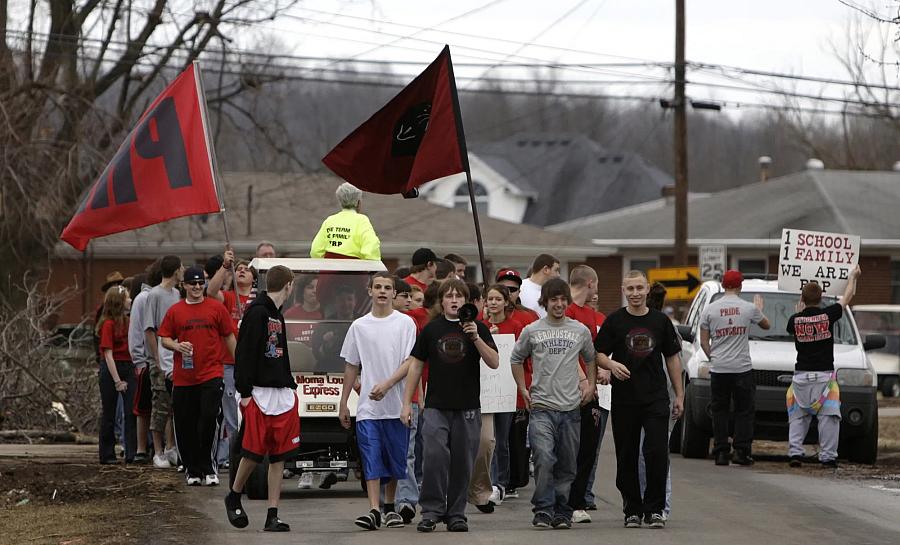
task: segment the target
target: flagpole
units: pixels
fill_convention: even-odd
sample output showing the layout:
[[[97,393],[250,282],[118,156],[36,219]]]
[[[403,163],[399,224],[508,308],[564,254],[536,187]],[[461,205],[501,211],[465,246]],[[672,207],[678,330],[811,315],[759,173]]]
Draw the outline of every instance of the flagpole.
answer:
[[[226,249],[231,250],[231,246],[224,196],[222,189],[214,143],[210,130],[209,115],[199,60],[192,61],[201,107],[201,118],[205,133],[208,153],[210,159],[212,175],[220,205],[226,242]],[[238,315],[243,316],[243,306],[240,299],[240,294],[236,278],[234,263],[232,261],[232,281]]]
[[[473,216],[480,261],[482,276],[482,280],[486,285],[490,283],[483,246],[483,242],[474,192],[474,185],[472,179],[470,165],[468,159],[467,148],[461,114],[458,95],[452,62],[452,59],[449,53],[449,45],[444,46],[448,51],[448,62],[449,80],[454,109],[454,114],[456,125],[456,130],[461,158],[465,170],[470,201]]]

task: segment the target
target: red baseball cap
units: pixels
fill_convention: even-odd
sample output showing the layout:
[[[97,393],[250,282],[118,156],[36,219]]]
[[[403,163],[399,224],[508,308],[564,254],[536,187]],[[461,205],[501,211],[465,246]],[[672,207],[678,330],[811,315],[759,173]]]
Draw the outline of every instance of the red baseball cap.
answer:
[[[743,277],[742,273],[736,270],[727,270],[723,276],[722,281],[722,287],[726,289],[737,289],[742,287]]]
[[[496,276],[496,281],[498,282],[505,279],[509,279],[515,281],[520,287],[522,283],[522,279],[520,275],[516,270],[509,268],[506,268],[499,270]]]

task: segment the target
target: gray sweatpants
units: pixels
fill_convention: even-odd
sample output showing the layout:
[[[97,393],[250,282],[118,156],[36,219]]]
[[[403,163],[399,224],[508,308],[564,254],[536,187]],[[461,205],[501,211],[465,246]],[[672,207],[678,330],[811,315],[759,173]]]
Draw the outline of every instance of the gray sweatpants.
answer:
[[[479,409],[457,410],[445,410],[430,408],[425,408],[423,412],[422,436],[423,444],[423,476],[419,502],[423,519],[442,521],[449,524],[457,520],[466,520],[465,513],[468,488],[480,442],[481,416]]]
[[[824,462],[836,460],[839,440],[840,424],[841,420],[839,416],[821,415],[816,416],[819,441],[819,461]],[[789,456],[805,456],[803,443],[813,418],[810,414],[805,413],[792,418],[789,423]]]

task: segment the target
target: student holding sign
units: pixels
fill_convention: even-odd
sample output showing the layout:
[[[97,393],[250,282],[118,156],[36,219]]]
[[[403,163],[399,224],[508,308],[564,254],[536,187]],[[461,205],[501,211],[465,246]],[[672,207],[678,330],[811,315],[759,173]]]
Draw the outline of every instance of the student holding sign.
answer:
[[[798,312],[790,317],[787,324],[787,332],[794,337],[797,357],[794,375],[787,393],[787,406],[789,422],[789,454],[791,467],[800,467],[805,453],[803,443],[814,415],[817,421],[819,444],[819,460],[824,467],[836,468],[841,416],[840,409],[840,394],[834,370],[833,339],[834,324],[840,319],[855,294],[860,270],[857,265],[852,269],[840,302],[821,308],[822,289],[817,282],[810,282],[804,285],[797,308]]]
[[[534,514],[532,525],[537,528],[571,529],[573,509],[569,504],[570,489],[576,474],[580,432],[581,406],[590,402],[594,397],[596,378],[595,351],[592,345],[592,334],[583,324],[566,316],[566,309],[572,301],[571,290],[565,281],[554,277],[542,285],[539,303],[546,311],[546,317],[530,324],[524,328],[513,350],[511,361],[513,372],[519,391],[531,410],[529,432],[534,462],[535,489],[532,500]],[[526,387],[522,364],[528,356],[532,358],[533,380],[530,388]],[[587,363],[586,378],[581,378],[579,372],[579,355]]]

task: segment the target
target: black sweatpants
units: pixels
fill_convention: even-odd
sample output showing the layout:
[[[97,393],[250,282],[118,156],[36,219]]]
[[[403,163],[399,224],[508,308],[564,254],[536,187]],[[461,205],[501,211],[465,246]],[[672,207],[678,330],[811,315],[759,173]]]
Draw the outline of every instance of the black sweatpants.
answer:
[[[729,445],[729,418],[732,399],[734,403],[734,429],[733,446],[736,451],[741,451],[747,455],[751,454],[754,425],[755,401],[755,382],[752,371],[747,371],[743,373],[710,373],[711,408],[714,437],[714,453],[722,452],[729,453],[732,445]]]
[[[172,393],[173,417],[177,446],[188,477],[201,477],[216,473],[215,463],[216,455],[214,448],[217,444],[216,440],[222,416],[221,400],[224,388],[223,378],[216,378],[197,385],[187,386],[174,386]]]
[[[617,461],[616,484],[623,498],[623,511],[626,516],[636,515],[640,516],[663,512],[665,504],[665,493],[669,461],[668,452],[668,441],[669,403],[668,399],[661,399],[651,403],[642,405],[614,404],[611,409],[612,429],[614,436]],[[645,433],[643,451],[646,468],[647,486],[642,500],[638,474],[638,459],[641,446],[640,439],[642,428]]]
[[[600,436],[600,407],[596,399],[581,408],[580,441],[577,457],[577,469],[575,478],[571,486],[569,504],[573,510],[583,510],[586,506],[585,496],[591,472],[594,468],[594,464]]]
[[[530,477],[529,465],[530,461],[530,450],[527,445],[529,414],[527,410],[518,409],[514,415],[509,434],[509,461],[510,469],[509,488],[521,488],[528,485]]]

